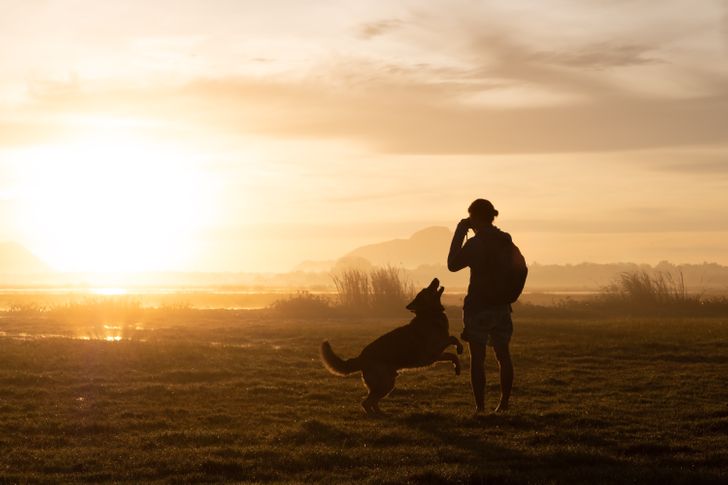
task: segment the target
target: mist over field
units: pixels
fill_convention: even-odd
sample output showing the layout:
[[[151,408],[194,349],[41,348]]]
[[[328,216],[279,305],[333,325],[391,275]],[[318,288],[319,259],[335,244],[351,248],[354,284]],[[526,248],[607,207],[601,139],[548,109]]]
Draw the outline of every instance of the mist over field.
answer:
[[[220,288],[237,289],[244,292],[293,292],[297,290],[332,291],[334,286],[331,275],[352,268],[366,270],[376,267],[392,266],[403,270],[414,283],[424,285],[435,275],[453,290],[463,293],[468,283],[467,272],[451,273],[446,268],[446,252],[453,232],[446,227],[431,227],[419,231],[406,238],[393,239],[353,248],[330,260],[314,261],[302,261],[285,272],[154,272],[123,274],[65,273],[56,271],[19,244],[0,244],[0,285],[10,289],[16,286],[29,288],[58,287],[75,287],[80,290],[115,285],[140,287],[149,289]],[[526,290],[530,292],[595,292],[608,285],[621,274],[626,272],[645,271],[651,274],[661,273],[683,278],[689,291],[696,293],[728,294],[728,267],[716,263],[680,264],[663,261],[656,264],[636,263],[627,261],[608,263],[581,262],[570,264],[544,264],[534,261],[529,263],[530,272]]]

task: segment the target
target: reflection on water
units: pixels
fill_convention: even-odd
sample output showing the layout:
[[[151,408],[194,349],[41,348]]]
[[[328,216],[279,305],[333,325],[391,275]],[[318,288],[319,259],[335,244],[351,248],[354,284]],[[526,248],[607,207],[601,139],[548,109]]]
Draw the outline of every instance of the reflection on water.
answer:
[[[99,326],[83,329],[78,329],[73,333],[64,334],[40,332],[36,333],[22,332],[0,331],[0,338],[6,338],[16,340],[62,339],[115,342],[127,341],[146,342],[147,338],[142,338],[142,331],[150,331],[153,329],[145,329],[142,325],[122,326],[104,324]]]
[[[130,340],[143,341],[144,339],[138,338],[138,334],[144,330],[144,327],[139,323],[124,325],[117,325],[109,323],[105,323],[88,330],[88,334],[80,337],[86,340],[101,340],[109,342],[119,342],[123,340]]]
[[[252,348],[254,344],[248,343],[236,344],[232,343],[212,342],[208,344],[213,347],[221,347],[242,348]]]
[[[144,308],[164,307],[174,309],[194,308],[201,309],[216,309],[223,308],[237,310],[248,310],[265,308],[277,300],[294,292],[294,289],[267,289],[263,290],[235,289],[212,287],[181,287],[177,288],[155,287],[79,287],[50,287],[24,288],[4,287],[0,288],[0,311],[23,308],[62,308],[76,304],[84,305],[111,302],[133,305]],[[334,296],[329,292],[316,292],[323,295]]]
[[[142,327],[125,327],[110,325],[102,325],[97,327],[79,330],[77,334],[65,334],[14,332],[0,331],[0,346],[3,339],[29,341],[49,339],[59,339],[92,342],[104,342],[112,344],[123,342],[145,343],[150,342],[149,337],[158,330],[151,328],[145,328],[143,335],[135,332],[128,333],[128,329],[138,329]],[[221,349],[230,348],[241,349],[262,348],[280,351],[284,349],[284,345],[277,344],[268,339],[257,339],[252,342],[231,342],[211,341],[203,342],[211,347]],[[159,342],[159,336],[150,340],[153,342]]]
[[[100,337],[96,337],[88,335],[80,335],[76,336],[56,334],[39,334],[17,333],[0,332],[0,338],[8,338],[16,340],[28,340],[51,339],[62,339],[83,340],[88,341],[95,340],[111,342],[119,342],[123,340],[131,341],[132,340],[139,342],[146,342],[146,339],[140,339],[124,338],[120,335],[109,335]]]
[[[0,332],[0,338],[7,338],[15,340],[28,340],[51,339],[70,339],[87,340],[91,340],[91,338],[87,336],[78,336],[58,334],[50,334],[46,333],[32,334],[24,332]]]

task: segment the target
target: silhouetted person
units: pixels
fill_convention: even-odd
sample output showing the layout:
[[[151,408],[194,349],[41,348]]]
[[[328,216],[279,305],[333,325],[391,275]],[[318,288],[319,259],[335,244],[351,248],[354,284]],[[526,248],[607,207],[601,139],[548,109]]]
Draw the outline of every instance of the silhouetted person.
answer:
[[[492,346],[499,365],[501,396],[495,412],[507,411],[513,380],[513,367],[509,350],[509,344],[513,330],[510,305],[499,292],[502,285],[496,267],[503,247],[512,246],[511,236],[493,225],[493,220],[499,214],[490,201],[483,199],[477,199],[468,207],[469,218],[462,219],[458,224],[453,237],[448,257],[448,270],[455,272],[470,266],[470,281],[464,302],[463,313],[464,328],[461,338],[468,342],[471,355],[471,383],[476,406],[476,415],[485,412],[485,370],[486,345]],[[473,229],[475,236],[463,243],[469,229]]]

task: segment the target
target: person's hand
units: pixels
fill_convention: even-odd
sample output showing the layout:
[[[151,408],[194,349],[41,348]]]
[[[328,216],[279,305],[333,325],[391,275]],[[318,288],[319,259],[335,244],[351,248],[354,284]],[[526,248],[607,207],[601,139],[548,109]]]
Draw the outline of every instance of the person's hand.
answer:
[[[471,223],[470,218],[463,218],[458,224],[457,228],[459,231],[463,231],[467,232],[471,227]]]

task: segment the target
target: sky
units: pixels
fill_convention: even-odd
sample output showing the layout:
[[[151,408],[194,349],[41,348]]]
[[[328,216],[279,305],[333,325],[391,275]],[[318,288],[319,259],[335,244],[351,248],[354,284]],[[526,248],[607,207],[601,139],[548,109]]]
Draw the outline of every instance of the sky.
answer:
[[[432,224],[454,227],[474,198],[489,198],[500,211],[496,224],[512,234],[530,263],[620,262],[728,263],[728,2],[722,0],[444,1],[318,1],[168,0],[115,2],[94,0],[0,0],[0,240],[20,243],[61,271],[288,271],[303,260],[332,260],[363,244],[404,237]]]

